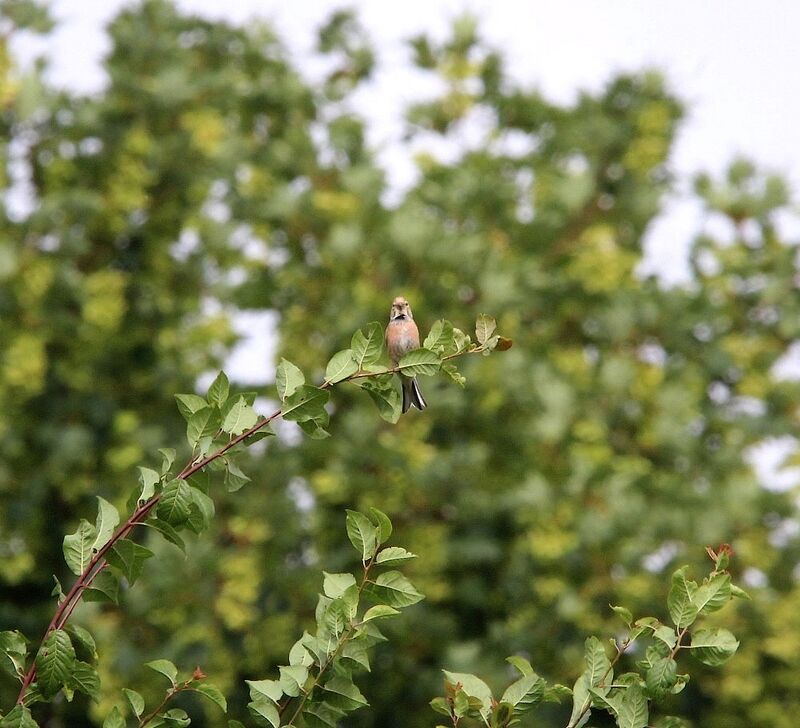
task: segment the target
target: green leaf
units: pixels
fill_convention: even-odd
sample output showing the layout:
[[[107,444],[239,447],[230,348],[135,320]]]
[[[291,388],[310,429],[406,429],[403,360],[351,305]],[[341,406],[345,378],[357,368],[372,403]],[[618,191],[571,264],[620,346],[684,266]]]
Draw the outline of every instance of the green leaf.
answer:
[[[710,629],[700,629],[693,633],[690,647],[694,656],[706,665],[713,666],[721,666],[738,650],[739,642],[731,632],[722,628],[712,628]]]
[[[175,460],[176,452],[174,448],[159,448],[158,452],[162,455],[161,475],[166,475],[171,468]]]
[[[16,705],[5,717],[0,718],[0,728],[38,728],[38,724],[34,720],[28,707],[20,705]]]
[[[355,332],[351,340],[352,355],[358,370],[364,370],[367,365],[374,363],[380,358],[383,348],[384,337],[383,328],[378,322],[371,322],[366,328]]]
[[[515,708],[515,713],[520,713],[528,710],[541,701],[544,695],[546,685],[545,680],[535,674],[530,675],[526,675],[511,684],[505,691],[499,701],[508,703]]]
[[[463,388],[465,387],[466,379],[458,370],[455,364],[448,362],[442,364],[441,369],[449,379]]]
[[[588,677],[585,671],[576,681],[572,691],[573,703],[573,707],[568,725],[571,728],[580,728],[587,723],[591,716],[591,711],[589,707],[591,704],[591,696],[589,690],[590,686]]]
[[[210,437],[214,436],[220,427],[220,415],[214,408],[207,406],[198,410],[192,414],[188,421],[187,428],[187,440],[192,448],[196,447],[201,438]]]
[[[71,674],[75,668],[76,660],[75,652],[68,634],[64,630],[56,629],[48,634],[35,659],[38,686],[43,696],[47,699],[52,698],[63,686],[67,685]]]
[[[207,401],[211,404],[221,408],[225,405],[229,396],[229,381],[224,371],[221,370],[210,386],[207,393]]]
[[[292,666],[279,666],[280,678],[280,685],[283,692],[287,695],[293,697],[299,696],[308,677],[308,668],[302,665],[296,665]]]
[[[677,680],[677,663],[669,655],[655,660],[647,670],[646,675],[646,684],[648,692],[652,698],[659,699],[671,691]]]
[[[633,621],[633,617],[631,612],[627,608],[620,606],[610,605],[613,612],[622,619],[623,622],[630,627]]]
[[[105,719],[103,724],[103,728],[125,728],[126,722],[122,714],[117,706],[114,706]]]
[[[524,676],[535,676],[535,673],[528,660],[519,656],[507,656],[506,661],[513,666]]]
[[[25,660],[27,652],[27,647],[25,637],[18,631],[5,631],[0,633],[0,666],[9,674],[17,678],[21,678],[25,671]]]
[[[561,703],[564,700],[571,698],[573,694],[571,689],[566,686],[559,684],[555,684],[550,686],[546,687],[543,698],[543,702]]]
[[[356,584],[356,581],[353,575],[349,573],[329,573],[323,571],[324,578],[323,587],[323,591],[325,595],[333,599],[337,598],[343,595],[347,589]]]
[[[343,660],[352,662],[354,665],[364,669],[370,672],[370,667],[368,653],[368,647],[369,639],[365,639],[358,637],[349,640],[342,651],[341,656]]]
[[[330,392],[310,385],[304,385],[285,400],[282,412],[284,419],[290,421],[302,421],[315,420],[324,428],[330,417],[324,407],[330,397]]]
[[[677,628],[683,628],[692,624],[698,615],[700,608],[692,601],[697,588],[697,584],[686,579],[687,565],[673,572],[672,579],[672,584],[668,595],[667,604],[671,619]]]
[[[226,457],[225,461],[226,467],[224,481],[228,492],[235,492],[242,488],[245,484],[251,480],[247,475],[243,473],[236,463]]]
[[[698,609],[699,613],[705,614],[716,611],[723,607],[731,598],[731,588],[730,575],[726,573],[718,573],[710,578],[699,586],[692,599],[693,603]]]
[[[324,690],[331,694],[326,697],[326,701],[335,707],[346,712],[350,712],[368,705],[368,702],[353,682],[343,677],[335,676],[324,685]]]
[[[195,394],[177,394],[175,397],[177,401],[178,408],[182,416],[188,421],[195,412],[208,406],[207,400]]]
[[[379,552],[375,560],[375,564],[390,565],[388,564],[396,565],[404,563],[417,557],[417,555],[412,553],[401,547],[387,547]]]
[[[139,466],[139,480],[141,487],[141,491],[137,501],[142,503],[150,499],[155,493],[156,485],[160,482],[160,477],[159,473],[152,469]]]
[[[282,357],[276,371],[276,385],[279,397],[283,401],[290,396],[300,387],[304,385],[305,381],[305,377],[299,368],[295,365]]]
[[[321,426],[317,420],[302,420],[297,422],[300,429],[309,437],[317,440],[324,439],[330,436],[330,433]]]
[[[585,650],[586,674],[589,686],[594,687],[602,683],[609,684],[613,678],[613,674],[610,661],[600,640],[596,637],[592,636],[585,641]]]
[[[222,423],[221,429],[226,432],[234,436],[238,436],[255,425],[258,420],[258,416],[254,410],[241,395],[226,414]]]
[[[116,508],[106,500],[98,496],[97,499],[99,505],[95,528],[96,532],[95,538],[91,548],[95,552],[99,551],[111,538],[120,520],[119,514]]]
[[[74,574],[81,575],[94,555],[92,551],[92,546],[96,538],[96,531],[94,526],[85,519],[81,519],[77,531],[73,534],[65,536],[63,542],[63,554],[67,565]]]
[[[224,712],[227,712],[227,702],[222,692],[217,687],[212,684],[207,683],[203,683],[192,687],[192,690],[203,695],[219,706]]]
[[[337,383],[347,378],[358,371],[358,365],[354,359],[352,349],[346,349],[336,353],[330,360],[326,368],[325,377],[325,381],[331,383]]]
[[[423,342],[423,348],[433,351],[441,355],[445,355],[455,351],[454,329],[452,323],[446,320],[438,320],[434,322],[428,335]]]
[[[71,638],[72,643],[78,651],[85,653],[85,656],[93,660],[97,658],[97,649],[95,640],[89,631],[79,625],[73,624],[69,624],[65,628]]]
[[[209,527],[215,514],[215,508],[213,500],[203,491],[195,487],[191,487],[190,492],[191,500],[189,517],[187,521],[187,526],[195,533],[200,534]],[[191,484],[192,479],[188,480]]]
[[[496,323],[494,318],[485,314],[481,314],[477,319],[475,328],[476,338],[479,344],[484,345],[494,333],[496,327]]]
[[[617,724],[619,728],[646,728],[649,721],[648,703],[643,688],[638,684],[634,684],[625,688],[623,692],[617,708]]]
[[[419,375],[424,375],[428,376],[436,374],[440,370],[441,361],[439,357],[435,352],[422,348],[411,351],[401,358],[397,368],[405,375],[411,377]]]
[[[379,544],[386,542],[390,538],[393,529],[391,521],[387,515],[382,511],[374,507],[370,507],[369,509],[371,520],[377,525],[377,536]]]
[[[145,666],[165,676],[169,680],[172,685],[176,685],[177,675],[177,668],[171,661],[164,659],[158,659],[156,660],[145,663]]]
[[[144,563],[147,559],[153,556],[153,552],[137,543],[127,539],[121,539],[116,543],[106,555],[108,562],[121,571],[131,585],[133,585],[141,574]]]
[[[185,554],[185,544],[182,538],[172,525],[162,520],[157,518],[152,518],[143,524],[152,528],[162,534],[167,541],[175,545]]]
[[[372,620],[396,615],[401,613],[396,609],[387,605],[375,605],[367,610],[362,619],[362,622],[367,622]]]
[[[488,715],[491,709],[492,696],[491,691],[487,684],[474,675],[443,670],[447,683],[454,686],[461,684],[461,690],[469,697],[475,698],[479,701],[481,706],[480,711],[482,715]]]
[[[139,718],[143,714],[145,707],[145,702],[143,697],[137,692],[131,689],[123,688],[123,691],[135,715]]]
[[[375,581],[369,585],[369,593],[376,597],[377,601],[398,608],[402,608],[415,604],[424,598],[404,575],[397,571],[390,571],[379,575]]]
[[[93,579],[91,587],[86,589],[83,594],[83,601],[88,602],[109,602],[114,604],[118,604],[119,592],[119,579],[106,568]]]
[[[336,728],[345,714],[343,711],[335,707],[325,700],[321,702],[307,703],[303,710],[303,718],[307,728]]]
[[[362,562],[366,562],[373,557],[378,547],[377,532],[377,527],[372,523],[368,517],[361,513],[347,509],[346,514],[346,532],[351,543],[354,547],[361,555]]]
[[[280,716],[276,706],[273,702],[262,696],[259,696],[249,702],[248,707],[253,715],[264,719],[274,728],[278,728],[280,724]]]
[[[381,418],[393,424],[397,422],[401,414],[401,397],[399,392],[391,383],[391,376],[382,377],[358,380],[360,387],[365,390],[378,408]]]
[[[731,584],[731,596],[737,598],[747,600],[752,600],[751,596],[744,590],[737,585]]]
[[[79,661],[75,661],[69,677],[68,683],[70,688],[81,692],[87,695],[93,700],[98,702],[100,698],[100,679],[96,669],[91,665],[85,662]]]
[[[451,715],[450,711],[450,707],[448,701],[443,697],[436,697],[430,701],[430,705],[433,710],[438,713],[445,715],[449,717]]]
[[[289,652],[289,661],[290,665],[302,665],[308,667],[314,663],[315,658],[303,644],[303,637],[295,642]]]
[[[172,526],[180,526],[185,525],[192,513],[191,506],[193,501],[192,488],[183,479],[176,479],[166,484],[156,510],[158,518]]]
[[[249,687],[251,699],[258,695],[265,696],[275,703],[281,700],[284,693],[278,680],[260,680],[256,681],[250,680],[245,680]]]

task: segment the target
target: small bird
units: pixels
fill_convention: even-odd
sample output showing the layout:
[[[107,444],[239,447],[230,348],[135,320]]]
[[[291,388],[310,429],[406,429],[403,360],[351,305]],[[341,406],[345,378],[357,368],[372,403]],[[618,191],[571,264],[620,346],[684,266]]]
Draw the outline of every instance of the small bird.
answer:
[[[402,357],[409,352],[420,347],[419,331],[413,319],[412,311],[408,302],[404,297],[398,296],[393,301],[390,312],[390,318],[385,335],[388,353],[394,366],[397,366]],[[425,409],[427,405],[415,377],[410,377],[400,374],[402,386],[402,413],[406,413],[412,405],[416,407],[421,411]]]

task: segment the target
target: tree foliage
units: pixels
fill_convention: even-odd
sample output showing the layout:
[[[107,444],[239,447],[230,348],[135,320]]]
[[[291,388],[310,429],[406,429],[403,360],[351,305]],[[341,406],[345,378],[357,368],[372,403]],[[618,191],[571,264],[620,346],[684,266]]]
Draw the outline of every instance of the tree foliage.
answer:
[[[98,725],[109,714],[122,686],[140,682],[148,706],[164,692],[137,667],[155,658],[203,666],[242,716],[249,698],[241,684],[276,669],[310,621],[320,570],[343,574],[356,563],[340,538],[342,510],[388,512],[408,549],[420,555],[406,571],[427,599],[385,629],[393,648],[377,648],[372,670],[358,686],[373,708],[353,714],[352,725],[430,726],[429,699],[440,691],[441,667],[506,685],[505,655],[526,653],[547,681],[569,681],[583,656],[586,635],[614,632],[607,604],[624,604],[636,614],[660,614],[671,572],[710,543],[731,542],[755,598],[735,610],[733,630],[742,640],[737,659],[714,675],[700,672],[668,706],[703,726],[792,725],[800,704],[796,513],[792,493],[765,490],[747,459],[750,447],[797,431],[799,383],[779,377],[775,368],[799,336],[796,245],[780,234],[790,198],[781,179],[737,160],[721,180],[701,174],[694,189],[714,224],[690,242],[691,283],[671,288],[638,273],[646,233],[675,185],[668,158],[684,109],[662,79],[652,72],[616,76],[602,89],[562,106],[517,83],[467,18],[442,43],[420,36],[410,43],[419,69],[440,79],[441,92],[408,109],[408,139],[458,141],[464,126],[480,119],[485,137],[450,163],[419,152],[417,181],[395,206],[385,203],[386,184],[348,99],[372,71],[374,53],[352,17],[339,13],[319,33],[330,74],[318,87],[305,82],[272,30],[256,23],[244,28],[181,14],[166,0],[146,0],[123,11],[109,27],[108,85],[100,94],[81,98],[15,68],[3,35],[0,62],[3,189],[19,189],[27,174],[33,210],[21,213],[6,194],[0,208],[0,627],[41,634],[53,610],[53,583],[72,578],[61,558],[63,533],[71,533],[68,566],[74,571],[107,527],[109,517],[81,521],[100,501],[121,511],[132,482],[146,501],[164,475],[156,447],[184,441],[184,426],[170,393],[190,392],[179,405],[192,424],[189,445],[202,448],[213,428],[245,431],[255,394],[228,403],[228,383],[218,379],[204,406],[191,398],[198,378],[216,370],[236,340],[232,319],[240,310],[277,311],[279,349],[305,376],[284,365],[266,396],[295,407],[295,422],[252,449],[242,470],[227,469],[228,490],[248,489],[217,500],[217,517],[204,540],[184,539],[191,558],[153,536],[140,545],[156,554],[119,610],[89,603],[74,616],[96,622],[102,690],[89,710]],[[387,424],[358,390],[337,396],[331,436],[305,382],[333,382],[369,359],[369,329],[357,340],[350,334],[386,311],[395,291],[411,299],[424,338],[439,318],[465,330],[481,311],[491,311],[515,346],[501,357],[475,358],[462,370],[471,387],[430,386],[426,413]],[[203,509],[177,484],[158,508],[161,522],[188,522]],[[3,22],[15,28],[48,29],[33,3],[5,2]],[[123,545],[113,558],[134,577],[146,554]],[[66,723],[87,712],[78,699],[51,707]],[[183,692],[176,700],[199,722],[206,708]],[[394,411],[390,393],[364,387],[386,415]],[[692,600],[672,603],[668,612],[689,620]],[[565,710],[549,703],[539,710],[544,721]],[[209,701],[206,725],[223,725]],[[4,706],[16,686],[0,681]],[[443,325],[424,344],[434,351]]]

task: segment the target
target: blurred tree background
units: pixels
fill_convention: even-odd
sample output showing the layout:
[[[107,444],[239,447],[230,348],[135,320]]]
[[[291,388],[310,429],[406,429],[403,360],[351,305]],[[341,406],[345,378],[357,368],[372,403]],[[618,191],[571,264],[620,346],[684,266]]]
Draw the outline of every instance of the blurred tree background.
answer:
[[[746,456],[750,446],[797,431],[800,384],[775,375],[775,366],[800,334],[797,241],[782,240],[775,219],[791,203],[783,181],[739,160],[723,179],[698,178],[695,192],[728,236],[698,235],[691,245],[692,282],[676,288],[637,273],[645,233],[675,184],[669,154],[684,109],[662,78],[651,72],[613,77],[603,91],[560,106],[517,84],[468,18],[457,22],[447,43],[413,39],[415,63],[441,79],[440,97],[408,109],[408,135],[455,139],[477,113],[485,123],[485,144],[448,164],[420,154],[418,181],[396,206],[383,203],[386,184],[347,99],[373,71],[375,52],[351,15],[337,14],[321,29],[319,47],[331,70],[324,84],[308,85],[268,26],[237,27],[183,15],[167,0],[137,2],[111,23],[107,89],[90,98],[47,87],[39,69],[21,74],[10,55],[9,40],[16,32],[47,32],[48,21],[29,1],[6,0],[0,42],[0,118],[5,192],[28,176],[35,209],[19,216],[5,194],[0,211],[0,625],[39,637],[54,609],[52,574],[71,584],[61,557],[62,536],[93,513],[97,493],[123,507],[140,465],[156,462],[155,448],[186,441],[172,394],[193,391],[198,378],[220,367],[237,339],[232,322],[239,310],[275,311],[279,351],[315,379],[358,326],[387,316],[392,295],[407,295],[423,332],[438,317],[467,329],[480,311],[492,314],[516,345],[502,356],[467,363],[465,391],[437,379],[423,382],[430,408],[389,426],[356,388],[337,390],[331,439],[307,441],[288,425],[250,460],[253,482],[234,496],[219,492],[215,527],[183,555],[158,541],[143,578],[117,608],[83,605],[76,615],[98,634],[104,699],[49,707],[50,726],[100,724],[125,684],[153,696],[160,686],[141,663],[162,656],[189,670],[199,663],[231,697],[232,717],[245,716],[243,679],[266,677],[312,620],[321,574],[353,566],[343,530],[345,508],[379,507],[391,514],[402,543],[421,555],[409,574],[428,598],[391,627],[362,689],[371,704],[350,725],[428,727],[437,720],[426,703],[441,690],[441,667],[479,673],[493,683],[507,681],[505,655],[523,653],[547,679],[571,684],[579,672],[584,638],[617,629],[609,603],[660,615],[672,567],[689,561],[700,568],[704,546],[730,541],[754,599],[718,617],[743,639],[738,655],[721,670],[695,670],[693,682],[668,707],[703,727],[794,726],[800,710],[800,597],[796,566],[800,553],[794,488],[776,493],[761,487]],[[183,705],[202,726],[226,725],[218,710],[188,699]],[[17,692],[11,678],[1,677],[2,706],[10,706]],[[566,723],[567,708],[554,706],[551,725]],[[274,362],[252,362],[269,377]]]

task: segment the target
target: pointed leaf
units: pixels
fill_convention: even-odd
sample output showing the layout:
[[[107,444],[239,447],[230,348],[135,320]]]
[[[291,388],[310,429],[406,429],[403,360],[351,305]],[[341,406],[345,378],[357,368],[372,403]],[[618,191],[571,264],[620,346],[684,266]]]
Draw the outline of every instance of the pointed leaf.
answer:
[[[118,511],[114,506],[104,499],[98,496],[97,499],[99,505],[95,528],[96,532],[95,539],[92,545],[92,550],[96,552],[109,541],[119,523],[120,519]]]
[[[672,690],[677,680],[677,663],[669,655],[655,660],[647,670],[646,675],[646,684],[648,692],[652,698],[660,699]]]
[[[485,314],[481,314],[476,321],[476,338],[479,344],[484,345],[494,333],[496,327],[496,323],[494,318]]]
[[[515,708],[515,713],[519,713],[528,710],[541,701],[544,695],[546,684],[544,680],[535,674],[524,676],[513,683],[506,689],[499,701],[508,703]]]
[[[34,720],[28,707],[20,705],[16,705],[6,716],[0,718],[0,728],[38,728],[38,724]],[[116,728],[112,726],[111,728]]]
[[[323,589],[325,595],[333,599],[337,598],[343,595],[347,589],[356,584],[356,581],[353,575],[349,573],[338,573],[334,574],[323,571],[324,578]]]
[[[369,508],[371,520],[378,526],[377,537],[380,544],[384,543],[390,538],[393,529],[391,521],[385,513],[374,507]]]
[[[251,406],[248,405],[244,397],[240,396],[239,398],[226,414],[222,423],[221,429],[226,432],[234,436],[239,435],[254,426],[258,420],[258,416]]]
[[[304,385],[298,389],[289,397],[285,400],[282,412],[284,420],[293,421],[304,421],[315,420],[324,428],[330,417],[324,407],[330,397],[330,391],[308,385]]]
[[[164,659],[159,659],[145,663],[145,666],[163,675],[174,685],[176,684],[177,674],[177,668],[171,661]]]
[[[83,594],[83,601],[88,602],[108,602],[118,604],[119,590],[119,580],[109,569],[105,569],[96,575],[92,582],[91,587],[86,589]]]
[[[192,687],[193,690],[203,695],[219,706],[224,712],[227,712],[227,702],[222,692],[217,687],[212,684],[207,683],[203,683]]]
[[[69,686],[73,689],[81,692],[87,695],[93,700],[97,702],[100,698],[100,679],[96,669],[91,665],[85,662],[77,661],[74,664],[69,677]]]
[[[374,363],[380,358],[383,348],[383,343],[384,339],[383,328],[378,322],[371,322],[366,328],[355,332],[351,341],[351,347],[353,354],[353,358],[359,370],[363,370],[368,365]]]
[[[396,609],[387,605],[375,605],[367,610],[362,619],[362,622],[367,622],[372,620],[396,615],[401,613]]]
[[[412,553],[401,547],[387,547],[379,552],[375,560],[375,564],[390,565],[396,565],[404,563],[417,557],[417,555]]]
[[[190,486],[184,480],[176,479],[166,485],[164,489],[156,510],[158,518],[173,526],[182,526],[187,522],[192,512],[191,507],[193,500]]]
[[[290,396],[300,387],[305,384],[305,377],[299,368],[287,360],[282,358],[276,370],[276,385],[279,397],[283,401]]]
[[[419,348],[411,351],[401,358],[397,368],[405,375],[411,377],[419,375],[424,375],[428,376],[436,374],[439,370],[441,365],[441,361],[439,355],[432,351],[423,348]]]
[[[454,329],[452,323],[446,320],[438,320],[434,322],[428,335],[423,342],[423,348],[436,352],[438,354],[446,355],[455,351]]]
[[[135,715],[139,718],[143,714],[145,706],[145,702],[141,694],[133,690],[127,688],[123,688],[123,691]]]
[[[141,486],[141,490],[138,500],[139,504],[148,500],[155,494],[156,485],[160,482],[160,477],[159,473],[152,469],[144,467],[139,467],[139,481]]]
[[[326,697],[326,701],[335,707],[346,712],[350,712],[369,704],[363,695],[352,681],[343,677],[335,676],[324,685],[324,690],[331,694]]]
[[[613,674],[610,661],[600,640],[596,637],[589,637],[585,642],[585,647],[586,675],[590,686],[593,687],[603,683],[607,684],[611,682]]]
[[[88,565],[93,555],[92,546],[96,538],[96,531],[94,526],[84,519],[81,519],[77,531],[73,534],[65,536],[63,542],[63,553],[67,565],[74,574],[81,575]]]
[[[369,585],[369,593],[375,596],[379,602],[398,608],[407,607],[420,601],[424,598],[404,575],[397,571],[390,571],[379,575],[375,581]]]
[[[647,698],[642,687],[638,684],[632,684],[624,689],[619,703],[617,709],[617,724],[619,728],[646,728],[649,721],[649,715]]]
[[[358,380],[360,388],[366,391],[378,408],[381,418],[393,424],[397,422],[401,414],[401,399],[400,394],[396,388],[392,385],[390,376]]]
[[[447,683],[454,686],[460,684],[463,691],[467,696],[475,698],[481,703],[480,713],[487,716],[491,709],[492,697],[491,691],[487,684],[479,678],[474,675],[443,670]]]
[[[346,529],[348,537],[353,546],[361,555],[362,561],[365,562],[373,557],[377,549],[378,544],[377,537],[377,528],[366,515],[352,510],[346,510]]]
[[[699,586],[692,599],[699,612],[704,614],[716,611],[723,607],[731,598],[731,590],[730,575],[726,573],[720,573],[715,575]]]
[[[80,651],[84,653],[90,659],[97,659],[97,649],[95,640],[89,631],[78,625],[70,624],[65,628],[71,638],[72,644]]]
[[[529,661],[519,656],[511,656],[506,658],[507,662],[512,665],[524,676],[534,676],[535,673]]]
[[[188,421],[194,413],[203,408],[209,406],[205,399],[195,394],[177,394],[175,397],[177,401],[178,408],[182,416]]]
[[[242,488],[245,484],[251,480],[245,473],[243,473],[236,463],[231,460],[227,459],[225,460],[226,468],[224,481],[228,492],[235,492]]]
[[[207,395],[207,401],[211,404],[221,408],[225,405],[229,396],[229,381],[224,371],[220,371],[215,379],[210,386]]]
[[[158,452],[162,455],[161,475],[166,475],[171,468],[175,460],[176,452],[174,448],[159,448]]]
[[[280,678],[280,685],[283,692],[287,695],[294,697],[299,696],[308,677],[308,668],[302,665],[297,665],[293,666],[279,666]]]
[[[153,552],[137,543],[127,539],[120,539],[111,549],[106,555],[108,562],[113,566],[119,569],[132,586],[141,574],[145,560],[153,556]]]
[[[723,664],[738,650],[739,642],[729,630],[719,628],[697,630],[692,636],[690,647],[694,656],[708,666],[718,666]]]
[[[672,578],[672,584],[668,595],[667,604],[671,618],[676,627],[683,628],[693,624],[699,612],[699,607],[692,601],[697,588],[697,584],[686,579],[686,572],[688,567],[684,566],[673,573]]]
[[[342,381],[358,371],[358,365],[353,357],[353,351],[349,348],[336,353],[329,361],[326,368],[325,377],[325,382],[336,383]]]
[[[51,698],[58,692],[61,687],[66,685],[75,666],[76,660],[75,652],[69,637],[65,631],[57,629],[50,632],[41,647],[36,657],[35,662],[37,670],[37,680],[39,688],[45,698]]]
[[[187,440],[192,448],[196,447],[198,443],[202,438],[214,436],[220,426],[220,415],[214,408],[207,406],[195,411],[188,420],[187,427]]]

